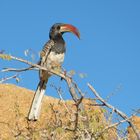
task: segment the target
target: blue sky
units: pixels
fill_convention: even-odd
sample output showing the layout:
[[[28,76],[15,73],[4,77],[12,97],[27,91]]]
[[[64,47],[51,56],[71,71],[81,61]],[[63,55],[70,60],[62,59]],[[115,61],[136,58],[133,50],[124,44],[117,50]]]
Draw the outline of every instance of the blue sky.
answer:
[[[86,84],[89,82],[94,86],[101,96],[105,98],[112,93],[115,94],[109,98],[109,103],[110,103],[130,115],[133,109],[137,109],[140,108],[140,101],[139,97],[140,91],[140,41],[140,0],[131,1],[133,0],[97,0],[89,0],[85,1],[79,0],[70,0],[72,1],[61,0],[57,1],[47,0],[38,1],[28,0],[21,1],[17,0],[10,1],[6,0],[0,2],[0,50],[4,50],[7,53],[30,60],[30,57],[25,57],[24,52],[25,50],[30,49],[36,54],[35,60],[32,62],[37,62],[39,58],[37,54],[42,48],[45,42],[48,41],[48,33],[51,26],[56,22],[69,23],[75,25],[80,30],[81,36],[81,41],[71,34],[65,34],[64,38],[67,44],[67,52],[63,66],[67,71],[71,70],[75,70],[77,75],[75,75],[74,78],[84,92],[88,92],[87,96],[93,97]],[[30,71],[32,72],[25,72],[20,74],[21,81],[17,85],[35,90],[38,82],[38,72]],[[60,79],[56,77],[51,77],[47,89],[47,95],[51,96],[58,97],[57,93],[49,85],[52,83],[63,87],[64,95],[65,100],[71,98],[66,88],[65,83],[60,81]],[[23,67],[26,66],[14,61],[7,62],[0,60],[0,68],[7,67]],[[78,75],[80,73],[86,73],[88,77],[81,79]],[[0,77],[6,76],[7,74],[0,73]],[[15,84],[14,80],[8,81]],[[12,73],[8,74],[12,76]]]

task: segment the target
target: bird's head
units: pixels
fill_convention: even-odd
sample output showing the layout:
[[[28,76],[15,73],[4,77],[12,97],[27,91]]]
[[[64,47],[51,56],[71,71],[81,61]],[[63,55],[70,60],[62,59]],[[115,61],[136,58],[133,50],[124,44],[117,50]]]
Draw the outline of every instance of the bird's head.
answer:
[[[73,33],[74,34],[80,39],[80,34],[77,28],[72,25],[69,24],[57,23],[55,24],[51,27],[49,35],[50,37],[50,39],[54,39],[63,35],[64,33],[69,32]]]

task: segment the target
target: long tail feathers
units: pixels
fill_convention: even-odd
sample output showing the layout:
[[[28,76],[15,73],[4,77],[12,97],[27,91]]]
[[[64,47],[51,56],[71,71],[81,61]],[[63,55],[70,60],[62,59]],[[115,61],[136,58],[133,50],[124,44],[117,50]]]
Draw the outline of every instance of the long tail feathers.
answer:
[[[40,113],[42,101],[43,96],[45,93],[46,86],[46,82],[42,81],[39,82],[39,83],[33,99],[32,104],[30,108],[30,110],[28,116],[28,120],[32,120],[33,121],[38,120]]]

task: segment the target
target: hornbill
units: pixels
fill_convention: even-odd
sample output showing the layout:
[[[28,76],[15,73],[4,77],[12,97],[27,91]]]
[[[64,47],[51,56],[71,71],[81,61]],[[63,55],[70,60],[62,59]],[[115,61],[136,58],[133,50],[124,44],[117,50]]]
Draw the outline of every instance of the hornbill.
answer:
[[[40,54],[40,60],[39,64],[44,67],[45,67],[48,69],[53,69],[58,67],[60,68],[63,62],[65,53],[66,51],[65,42],[62,36],[63,34],[67,32],[71,32],[77,36],[79,38],[80,38],[80,34],[77,28],[72,25],[69,24],[57,23],[53,25],[50,30],[49,35],[50,40],[45,44]],[[50,73],[44,70],[40,70],[39,73],[40,81],[38,85],[35,93],[34,96],[30,110],[28,116],[28,120],[32,120],[34,121],[38,119],[39,117],[41,106],[42,99],[45,92],[47,81],[48,83],[48,79],[51,75]]]

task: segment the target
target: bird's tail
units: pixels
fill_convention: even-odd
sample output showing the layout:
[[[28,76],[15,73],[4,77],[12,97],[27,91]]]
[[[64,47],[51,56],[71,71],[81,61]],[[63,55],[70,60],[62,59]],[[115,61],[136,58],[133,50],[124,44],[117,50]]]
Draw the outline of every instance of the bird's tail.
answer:
[[[38,85],[33,99],[30,109],[28,116],[28,120],[30,120],[34,121],[38,119],[40,114],[41,107],[43,95],[45,94],[46,85],[46,81],[41,81],[41,79]]]

